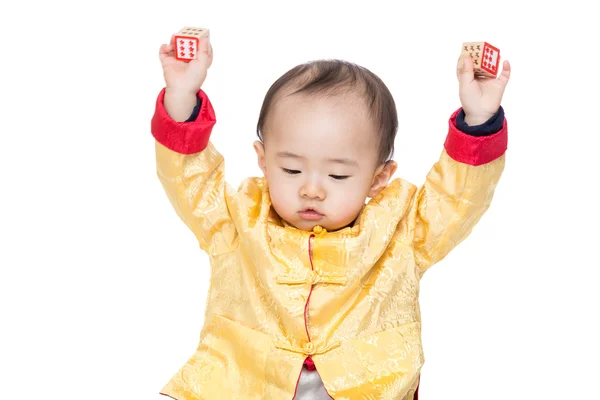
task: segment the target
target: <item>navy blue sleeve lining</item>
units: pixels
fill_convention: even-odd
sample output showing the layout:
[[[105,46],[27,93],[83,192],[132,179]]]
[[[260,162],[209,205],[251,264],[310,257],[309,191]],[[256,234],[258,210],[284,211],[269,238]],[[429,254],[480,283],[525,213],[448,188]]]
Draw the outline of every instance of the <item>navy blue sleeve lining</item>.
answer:
[[[191,122],[195,121],[198,116],[201,105],[201,101],[199,97],[197,95],[197,101],[196,106],[195,106],[191,115],[185,122]]]
[[[469,126],[465,121],[465,115],[464,110],[461,109],[456,119],[456,125],[459,130],[463,132],[472,136],[488,136],[494,134],[498,132],[502,129],[504,121],[504,109],[500,106],[497,112],[489,119],[484,123],[479,125],[473,126]]]

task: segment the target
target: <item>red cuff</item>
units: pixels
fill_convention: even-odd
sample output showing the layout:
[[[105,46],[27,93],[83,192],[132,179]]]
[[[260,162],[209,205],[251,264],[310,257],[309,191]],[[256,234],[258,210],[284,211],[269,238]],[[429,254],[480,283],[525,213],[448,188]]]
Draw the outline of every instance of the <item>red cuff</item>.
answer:
[[[502,128],[499,132],[488,136],[471,136],[459,130],[456,125],[456,118],[461,109],[457,109],[452,115],[449,121],[449,131],[444,146],[448,155],[455,160],[459,162],[475,166],[485,164],[495,160],[504,154],[507,149],[507,122],[505,118]]]
[[[168,114],[164,106],[165,87],[163,88],[157,97],[155,112],[151,121],[151,131],[154,138],[160,143],[166,147],[176,152],[183,154],[191,154],[199,152],[203,150],[207,147],[212,129],[216,121],[214,110],[206,94],[201,89],[197,94],[201,101],[199,113],[196,121],[184,122],[174,121]]]

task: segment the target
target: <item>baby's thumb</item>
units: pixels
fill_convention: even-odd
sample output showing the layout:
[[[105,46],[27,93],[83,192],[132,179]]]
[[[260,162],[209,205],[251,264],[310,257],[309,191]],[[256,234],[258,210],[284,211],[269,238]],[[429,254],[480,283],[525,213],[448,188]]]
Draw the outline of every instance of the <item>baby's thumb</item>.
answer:
[[[200,41],[199,48],[197,54],[197,58],[191,61],[191,63],[195,64],[194,67],[204,71],[208,69],[212,62],[212,48],[209,38],[202,38]]]
[[[472,60],[469,56],[462,56],[459,60],[457,67],[457,77],[460,84],[466,84],[470,82],[474,79],[474,68]]]

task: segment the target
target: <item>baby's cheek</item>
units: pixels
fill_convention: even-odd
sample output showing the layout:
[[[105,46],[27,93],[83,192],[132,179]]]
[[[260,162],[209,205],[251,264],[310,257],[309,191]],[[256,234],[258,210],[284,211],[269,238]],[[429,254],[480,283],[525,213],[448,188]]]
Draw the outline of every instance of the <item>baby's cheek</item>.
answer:
[[[286,187],[282,187],[276,184],[270,187],[270,191],[271,201],[274,207],[278,214],[285,218],[291,213],[294,211],[290,211],[295,205],[294,197],[292,188]]]
[[[337,210],[338,218],[347,220],[348,219],[354,219],[361,209],[364,203],[365,198],[359,193],[347,191],[345,192],[336,194],[336,203],[333,208]]]

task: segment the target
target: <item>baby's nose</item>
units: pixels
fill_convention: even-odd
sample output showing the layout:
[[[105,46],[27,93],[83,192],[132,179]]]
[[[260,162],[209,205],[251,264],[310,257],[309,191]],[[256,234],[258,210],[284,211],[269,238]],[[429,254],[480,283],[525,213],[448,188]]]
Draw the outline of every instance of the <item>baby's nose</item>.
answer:
[[[308,182],[308,183],[302,186],[300,193],[301,197],[311,199],[324,200],[326,196],[325,190],[322,186],[312,182]]]

